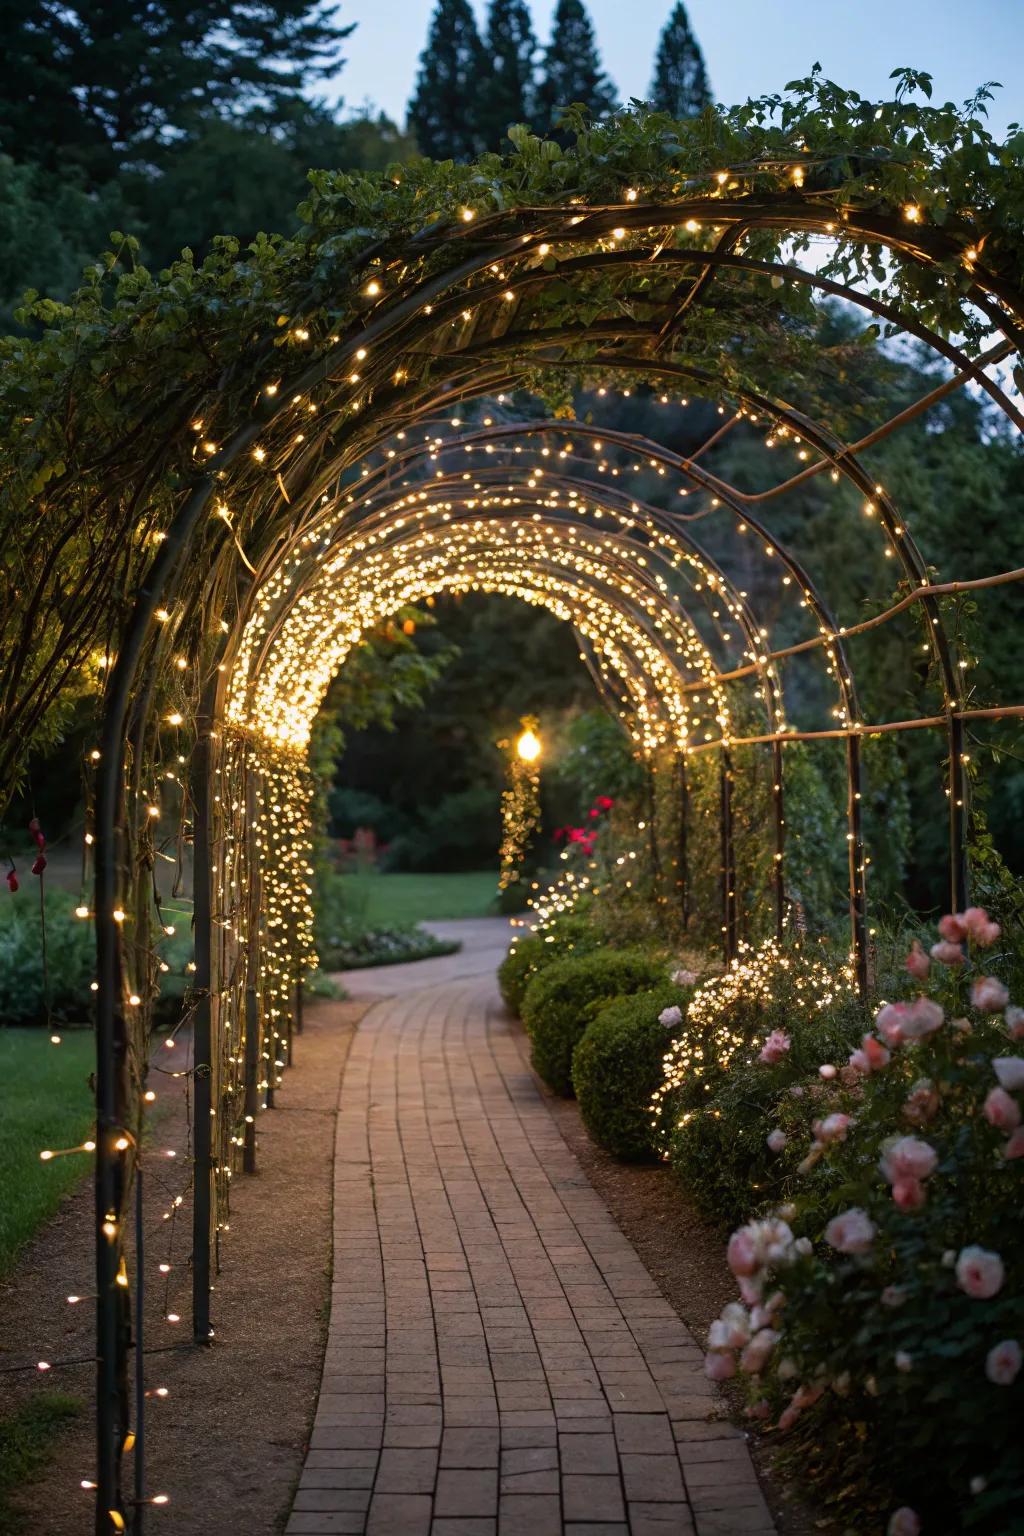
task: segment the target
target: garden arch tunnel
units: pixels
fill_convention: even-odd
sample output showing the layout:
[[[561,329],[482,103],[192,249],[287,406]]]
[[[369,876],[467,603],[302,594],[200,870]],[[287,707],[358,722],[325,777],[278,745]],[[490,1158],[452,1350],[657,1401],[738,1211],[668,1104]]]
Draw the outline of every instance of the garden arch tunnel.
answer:
[[[475,583],[552,605],[581,634],[606,690],[642,748],[721,757],[725,827],[733,751],[770,745],[776,786],[774,912],[783,913],[782,768],[786,740],[835,739],[845,752],[853,953],[864,983],[865,860],[860,831],[860,744],[865,735],[915,728],[936,731],[947,766],[952,900],[963,905],[969,876],[964,734],[971,719],[1024,714],[1017,700],[972,701],[958,638],[956,594],[1021,578],[1019,569],[968,583],[938,582],[869,465],[872,446],[958,387],[975,387],[1016,430],[1024,419],[999,370],[1024,337],[1020,237],[1001,206],[1001,171],[969,169],[938,137],[911,154],[906,103],[863,104],[837,152],[830,108],[808,99],[777,128],[764,108],[720,115],[715,133],[637,113],[584,133],[571,153],[519,136],[514,157],[473,167],[418,166],[375,179],[316,176],[301,237],[240,253],[224,242],[199,273],[183,266],[157,280],[129,272],[111,297],[100,274],[73,310],[57,316],[14,378],[4,492],[18,510],[34,497],[47,513],[6,634],[4,768],[17,769],[32,733],[101,652],[106,668],[90,823],[98,961],[96,1183],[98,1416],[97,1531],[122,1529],[130,1500],[122,1484],[132,1345],[142,1381],[142,1330],[124,1257],[128,1189],[139,1162],[152,999],[157,989],[151,873],[166,775],[181,781],[196,870],[194,1326],[209,1336],[209,1252],[233,1164],[251,1158],[254,1107],[273,1090],[309,940],[303,734],[334,668],[368,625],[419,593]],[[871,420],[870,399],[848,401],[841,421],[826,420],[821,376],[850,355],[821,341],[812,298],[836,299],[928,347],[953,373],[890,421]],[[822,474],[836,482],[835,516],[865,517],[891,569],[879,613],[837,621],[820,572],[772,531],[772,504]],[[853,642],[887,625],[917,623],[934,671],[913,719],[864,721],[857,702]],[[572,419],[571,391],[640,393],[676,414],[691,395],[722,413],[708,439],[684,453],[615,426]],[[751,490],[728,484],[703,462],[726,431],[799,449],[799,469]],[[821,670],[836,701],[827,724],[797,731],[789,722],[786,676],[805,661]],[[788,628],[761,612],[744,573],[769,565]],[[726,943],[736,940],[727,838],[723,838]],[[140,1394],[135,1414],[135,1498],[144,1498]],[[748,681],[756,725],[731,723]],[[937,187],[953,187],[957,208],[932,219]],[[797,263],[803,239],[823,242],[822,260]],[[531,394],[554,414],[516,421]],[[210,1121],[224,1093],[243,1113]],[[438,423],[472,410],[466,430]],[[314,639],[315,679],[302,678]]]

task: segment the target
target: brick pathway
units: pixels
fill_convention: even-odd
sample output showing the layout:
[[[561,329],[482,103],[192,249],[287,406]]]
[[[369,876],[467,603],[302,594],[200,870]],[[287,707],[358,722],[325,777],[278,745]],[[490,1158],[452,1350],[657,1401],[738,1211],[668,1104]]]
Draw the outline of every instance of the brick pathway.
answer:
[[[333,1532],[391,1536],[724,1536],[773,1531],[742,1435],[715,1415],[720,1400],[702,1374],[702,1355],[587,1181],[544,1104],[489,976],[445,983],[378,1003],[364,1018],[352,1047],[342,1085],[336,1159],[333,1303],[323,1380],[310,1448],[287,1530],[289,1536]]]

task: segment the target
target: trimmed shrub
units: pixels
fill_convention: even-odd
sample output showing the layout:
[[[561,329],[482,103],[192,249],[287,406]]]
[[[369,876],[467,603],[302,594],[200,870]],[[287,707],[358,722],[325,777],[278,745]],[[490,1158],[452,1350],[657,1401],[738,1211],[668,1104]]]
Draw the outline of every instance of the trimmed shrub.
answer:
[[[95,973],[95,934],[92,924],[74,917],[75,899],[66,893],[51,889],[46,896],[46,976],[44,970],[38,886],[26,880],[24,890],[0,904],[0,1018],[6,1025],[44,1025],[47,1021],[47,989],[54,1018],[82,1023],[90,1018],[92,998],[90,985]]]
[[[664,983],[666,967],[638,951],[604,951],[591,955],[566,957],[548,966],[530,980],[522,1003],[522,1018],[531,1039],[531,1059],[536,1070],[547,1085],[563,1096],[572,1097],[572,1054],[589,1021],[587,1008],[602,999],[612,999]]]
[[[569,954],[586,954],[595,951],[603,941],[592,925],[582,914],[568,914],[551,922],[544,934],[529,934],[514,941],[498,970],[498,984],[504,1004],[516,1017],[520,1016],[523,998],[530,979],[542,969]]]
[[[651,1098],[661,1080],[663,1059],[672,1039],[672,1028],[659,1021],[661,1013],[672,1006],[685,1008],[685,997],[680,988],[669,985],[611,1001],[602,1007],[577,1044],[572,1057],[572,1082],[586,1128],[598,1143],[615,1156],[625,1161],[642,1161],[654,1156]]]

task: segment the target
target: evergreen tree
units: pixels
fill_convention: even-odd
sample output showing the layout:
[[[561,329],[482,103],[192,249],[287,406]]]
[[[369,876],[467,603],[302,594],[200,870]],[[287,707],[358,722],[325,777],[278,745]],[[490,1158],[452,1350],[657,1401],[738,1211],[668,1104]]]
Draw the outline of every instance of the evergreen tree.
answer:
[[[661,34],[655,62],[655,71],[650,93],[651,103],[656,109],[669,113],[677,119],[691,118],[700,114],[711,102],[711,93],[703,53],[691,27],[683,0],[678,0]]]
[[[552,132],[563,108],[575,103],[581,103],[593,117],[600,117],[614,110],[617,104],[616,90],[602,68],[592,24],[581,0],[558,0],[553,20],[551,38],[544,55],[543,78],[538,91],[538,130]]]
[[[337,6],[318,0],[192,0],[186,5],[165,0],[0,0],[0,152],[62,173],[75,169],[90,190],[106,184],[128,165],[149,170],[198,113],[230,118],[258,107],[272,112],[295,101],[310,80],[337,73],[341,61],[340,44],[353,28],[336,25]]]
[[[536,109],[535,62],[538,47],[526,0],[490,0],[486,45],[490,68],[486,90],[481,97],[481,134],[488,149],[497,149],[509,126],[515,123],[532,124]]]
[[[431,158],[464,161],[474,158],[484,147],[479,129],[481,94],[487,91],[487,60],[468,0],[438,0],[431,24],[425,49],[421,52],[416,87],[408,109],[408,122],[421,152]]]

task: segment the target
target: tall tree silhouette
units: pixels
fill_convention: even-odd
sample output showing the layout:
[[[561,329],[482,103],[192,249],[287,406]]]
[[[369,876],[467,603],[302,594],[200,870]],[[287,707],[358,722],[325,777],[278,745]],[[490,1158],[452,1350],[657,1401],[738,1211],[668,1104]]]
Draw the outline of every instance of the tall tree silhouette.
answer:
[[[562,108],[574,103],[582,103],[595,118],[614,110],[617,104],[616,89],[602,69],[592,24],[581,0],[558,0],[553,20],[551,38],[544,55],[543,76],[538,93],[538,129],[552,130]]]
[[[421,54],[416,86],[408,108],[409,125],[423,154],[435,159],[470,160],[484,147],[479,129],[479,102],[487,88],[487,60],[468,0],[438,0],[430,25],[426,46]]]
[[[695,117],[711,103],[711,92],[703,54],[691,26],[683,0],[678,0],[661,34],[655,62],[655,69],[650,95],[651,105],[680,119]]]
[[[535,68],[538,46],[526,0],[490,0],[486,38],[489,71],[486,90],[481,93],[480,131],[488,149],[497,149],[509,125],[515,123],[533,123],[537,109]]]

